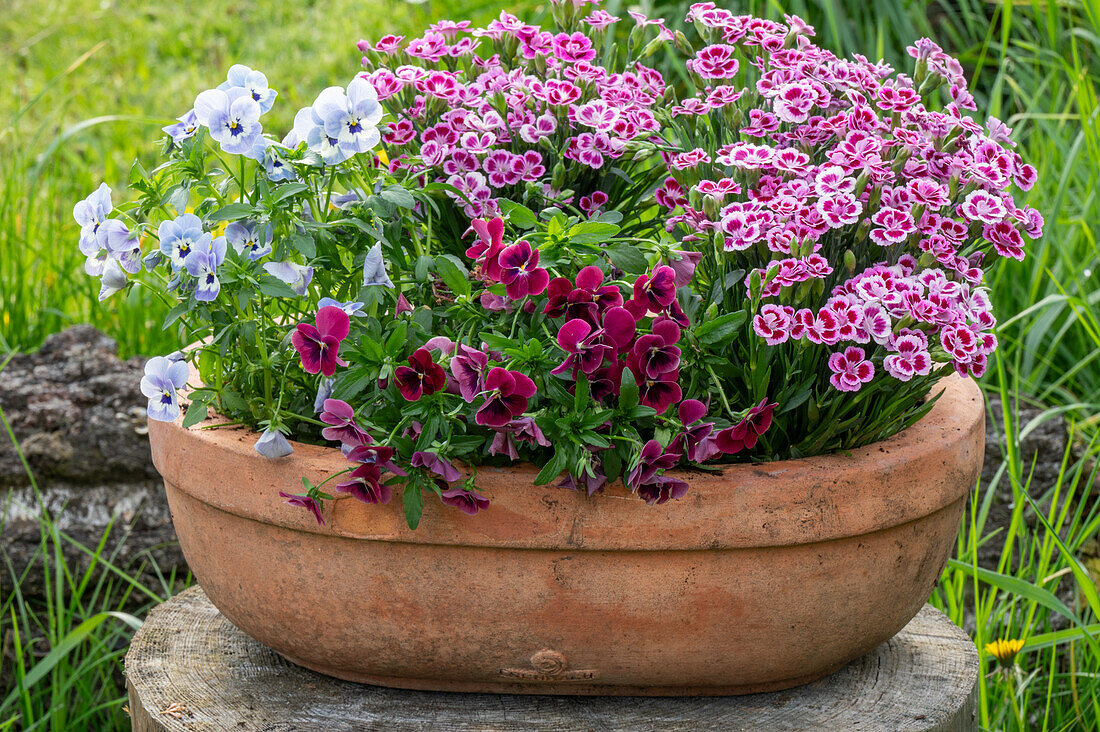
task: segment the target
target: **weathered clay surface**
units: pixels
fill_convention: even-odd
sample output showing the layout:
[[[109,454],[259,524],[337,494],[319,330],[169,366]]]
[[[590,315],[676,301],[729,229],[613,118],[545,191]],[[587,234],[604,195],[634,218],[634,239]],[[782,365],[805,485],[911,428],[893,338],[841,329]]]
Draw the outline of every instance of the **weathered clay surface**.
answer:
[[[235,427],[185,430],[178,424],[150,424],[154,461],[164,477],[174,522],[189,563],[210,599],[234,624],[294,662],[343,678],[408,688],[562,694],[729,694],[785,688],[829,673],[893,636],[916,614],[933,589],[954,543],[965,501],[981,470],[984,406],[975,383],[954,377],[943,382],[948,392],[919,424],[885,441],[849,453],[767,464],[729,466],[719,474],[682,473],[692,486],[686,498],[660,507],[650,507],[618,486],[597,497],[533,484],[536,467],[482,468],[475,483],[494,503],[474,518],[429,500],[419,531],[406,529],[399,502],[370,507],[343,495],[325,507],[326,526],[317,526],[310,514],[279,501],[278,491],[296,492],[303,476],[317,484],[347,465],[338,450],[299,444],[291,457],[271,462],[254,453],[255,434]]]
[[[90,326],[77,326],[49,337],[38,352],[15,356],[0,373],[0,404],[37,482],[37,494],[8,434],[0,432],[0,501],[3,505],[1,546],[20,575],[38,554],[41,535],[40,519],[45,508],[60,531],[86,546],[94,547],[114,522],[104,554],[119,568],[136,569],[143,562],[156,561],[164,572],[184,566],[168,516],[167,504],[150,457],[143,399],[138,388],[144,362],[139,358],[119,360],[116,343]],[[42,571],[31,569],[20,586],[25,595],[42,593]],[[63,541],[65,559],[74,570],[86,566],[87,554]],[[8,588],[8,571],[0,572],[0,584]],[[142,579],[154,583],[156,575],[148,570]]]

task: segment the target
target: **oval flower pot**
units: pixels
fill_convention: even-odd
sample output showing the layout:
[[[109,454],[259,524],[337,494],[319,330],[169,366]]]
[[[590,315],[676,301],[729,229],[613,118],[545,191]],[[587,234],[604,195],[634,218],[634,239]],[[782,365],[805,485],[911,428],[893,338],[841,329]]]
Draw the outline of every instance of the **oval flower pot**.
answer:
[[[596,497],[533,483],[536,467],[479,468],[477,484],[492,506],[473,518],[428,498],[419,530],[407,529],[399,500],[373,507],[343,495],[326,505],[326,525],[319,527],[307,511],[282,503],[278,492],[300,492],[303,475],[316,484],[348,465],[338,449],[298,444],[288,459],[266,460],[253,450],[257,434],[240,428],[183,429],[179,423],[149,423],[154,463],[164,478],[172,517],[186,559],[209,598],[233,624],[295,663],[338,678],[396,687],[439,690],[566,694],[699,695],[737,694],[783,689],[829,674],[893,636],[914,616],[930,594],[954,545],[966,498],[981,469],[985,408],[975,383],[953,376],[941,382],[945,392],[925,418],[892,438],[851,452],[790,461],[726,466],[720,473],[679,472],[691,487],[684,499],[650,507],[619,485]]]

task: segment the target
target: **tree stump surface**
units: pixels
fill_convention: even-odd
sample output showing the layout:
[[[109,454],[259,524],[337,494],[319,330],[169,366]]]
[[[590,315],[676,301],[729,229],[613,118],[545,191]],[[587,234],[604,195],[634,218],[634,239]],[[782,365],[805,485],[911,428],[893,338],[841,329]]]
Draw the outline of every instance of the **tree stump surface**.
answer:
[[[355,684],[326,677],[291,664],[232,625],[196,585],[154,609],[135,636],[126,658],[130,710],[134,732],[170,732],[201,730],[253,730],[269,732],[308,730],[755,730],[944,731],[976,730],[977,652],[969,638],[945,616],[928,605],[894,638],[835,674],[805,686],[779,692],[733,697],[666,698],[535,696],[443,693],[399,690]]]

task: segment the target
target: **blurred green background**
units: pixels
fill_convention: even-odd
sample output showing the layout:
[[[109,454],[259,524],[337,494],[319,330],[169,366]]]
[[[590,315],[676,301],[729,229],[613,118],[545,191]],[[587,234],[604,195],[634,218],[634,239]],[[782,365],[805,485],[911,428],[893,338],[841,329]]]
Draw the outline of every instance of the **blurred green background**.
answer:
[[[1021,155],[1038,168],[1039,181],[1025,200],[1047,217],[1046,235],[1021,263],[1003,260],[987,278],[999,318],[1000,355],[982,383],[990,394],[1042,403],[1046,415],[1067,414],[1073,433],[1071,447],[1037,530],[1029,533],[1024,518],[1029,467],[1012,446],[1033,424],[1018,424],[1011,409],[1003,420],[1008,442],[1004,470],[1017,497],[1009,530],[989,532],[983,525],[992,489],[984,485],[974,494],[974,522],[964,528],[956,558],[933,599],[961,624],[968,618],[978,646],[998,636],[1028,639],[1015,670],[1001,671],[983,654],[982,726],[989,729],[1089,729],[1100,717],[1100,598],[1090,577],[1089,549],[1100,527],[1093,484],[1100,410],[1100,141],[1100,0],[802,0],[719,2],[733,10],[778,18],[785,12],[801,15],[817,28],[819,42],[840,53],[858,52],[909,68],[904,48],[922,35],[934,38],[963,62],[980,108],[1010,124]],[[34,349],[49,334],[74,323],[91,322],[118,339],[124,354],[161,354],[179,346],[158,329],[164,312],[139,288],[100,307],[97,281],[84,275],[71,206],[104,181],[122,198],[133,160],[155,166],[161,127],[188,109],[197,92],[221,82],[229,65],[240,62],[264,71],[280,95],[264,126],[281,132],[289,129],[294,112],[330,84],[345,84],[359,68],[355,41],[392,32],[413,34],[440,16],[485,22],[504,8],[536,23],[548,10],[545,2],[402,2],[398,0],[263,0],[225,3],[124,0],[4,0],[0,5],[0,294],[0,365],[7,351]],[[127,729],[118,669],[131,626],[112,620],[89,630],[31,684],[0,690],[0,728]],[[45,609],[13,597],[0,598],[0,632],[5,638],[3,661],[25,680],[42,656],[8,649],[56,647],[89,618],[118,604],[109,591],[91,603],[69,592]],[[1002,553],[996,573],[974,568],[978,546],[991,541]],[[637,7],[670,20],[683,17],[689,3],[640,3]],[[1051,601],[1058,586],[1071,589],[1073,622]],[[609,2],[606,7],[625,18],[626,3]],[[44,526],[43,553],[56,540]]]

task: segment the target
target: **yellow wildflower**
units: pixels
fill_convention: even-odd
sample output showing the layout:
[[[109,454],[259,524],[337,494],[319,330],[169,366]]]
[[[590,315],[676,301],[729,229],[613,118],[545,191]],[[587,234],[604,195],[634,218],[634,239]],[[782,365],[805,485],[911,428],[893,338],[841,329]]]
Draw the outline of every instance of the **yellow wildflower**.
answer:
[[[1015,639],[998,639],[994,641],[986,644],[984,649],[986,653],[993,656],[1003,665],[1007,667],[1013,665],[1015,657],[1022,648],[1024,644],[1023,640]]]

